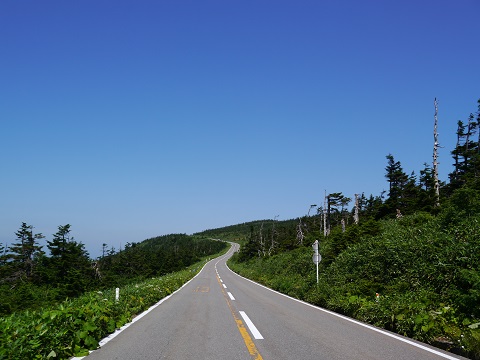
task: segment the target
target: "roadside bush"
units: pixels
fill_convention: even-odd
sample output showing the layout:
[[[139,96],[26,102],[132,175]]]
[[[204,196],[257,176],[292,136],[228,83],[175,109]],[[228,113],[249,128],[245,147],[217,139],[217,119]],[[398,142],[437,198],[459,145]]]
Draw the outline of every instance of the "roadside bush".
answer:
[[[480,253],[480,215],[471,213],[450,223],[449,229],[445,230],[445,216],[436,218],[428,214],[420,213],[395,220],[381,221],[379,233],[374,236],[366,236],[355,242],[351,241],[330,263],[320,262],[320,278],[318,286],[315,279],[315,266],[311,260],[312,250],[308,247],[278,254],[268,258],[256,258],[244,263],[229,262],[230,267],[241,274],[258,281],[277,290],[309,302],[415,339],[475,358],[480,359]],[[332,241],[327,239],[321,251],[328,249]],[[472,201],[471,208],[475,210],[476,202]]]
[[[73,356],[84,356],[98,347],[98,343],[102,338],[131,321],[134,317],[177,289],[194,276],[201,268],[205,261],[193,265],[182,271],[121,287],[119,302],[115,301],[115,289],[110,289],[105,291],[91,292],[72,300],[66,300],[56,307],[39,310],[19,312],[0,319],[0,359],[67,359]]]

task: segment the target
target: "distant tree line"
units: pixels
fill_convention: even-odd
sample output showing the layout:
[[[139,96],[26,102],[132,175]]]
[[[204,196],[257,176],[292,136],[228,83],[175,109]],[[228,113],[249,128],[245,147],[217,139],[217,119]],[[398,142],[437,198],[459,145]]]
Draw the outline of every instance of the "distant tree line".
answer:
[[[34,232],[34,227],[23,222],[10,245],[0,243],[0,316],[19,310],[30,308],[36,308],[77,296],[87,291],[117,286],[133,280],[162,275],[179,270],[198,261],[201,257],[217,253],[227,246],[224,242],[217,241],[180,234],[167,235],[149,239],[139,243],[129,243],[118,253],[112,247],[108,252],[104,243],[102,256],[97,259],[91,259],[83,244],[75,240],[71,234],[71,224],[58,226],[58,230],[47,243],[48,255],[39,244],[40,240],[45,238],[43,234]]]
[[[361,234],[375,234],[378,230],[377,220],[395,218],[419,212],[423,212],[433,215],[438,215],[456,192],[465,188],[475,192],[480,191],[480,99],[477,105],[477,112],[470,114],[466,121],[458,120],[456,135],[457,140],[455,148],[451,152],[453,160],[453,171],[448,175],[449,183],[437,180],[435,169],[437,157],[438,142],[436,130],[437,110],[437,103],[435,99],[435,127],[434,162],[432,167],[426,162],[418,175],[414,172],[407,173],[400,162],[391,154],[386,155],[385,177],[388,183],[388,191],[384,191],[378,196],[371,195],[367,197],[364,193],[355,194],[354,208],[348,207],[352,200],[341,192],[325,194],[323,203],[319,206],[313,204],[308,213],[294,221],[278,222],[274,220],[265,220],[259,223],[251,223],[249,231],[244,233],[247,241],[241,250],[239,260],[244,261],[256,256],[263,257],[311,243],[314,239],[333,235],[338,241],[334,254],[338,254],[349,242],[359,238]],[[316,207],[317,213],[310,215],[311,208]],[[437,182],[439,187],[439,195],[436,191]]]
[[[97,276],[102,284],[118,283],[128,281],[133,278],[157,276],[180,270],[200,260],[201,257],[218,253],[227,246],[225,242],[202,238],[198,238],[183,234],[171,234],[148,239],[140,243],[127,243],[122,251],[117,253],[109,253],[103,256],[94,263]]]
[[[448,175],[449,182],[439,182],[435,166],[439,141],[434,133],[433,167],[426,164],[419,174],[405,172],[400,162],[389,153],[386,157],[385,177],[388,183],[388,190],[378,196],[356,194],[351,199],[339,192],[325,194],[322,206],[311,205],[306,215],[297,219],[279,222],[271,220],[251,224],[250,231],[245,231],[246,243],[230,260],[229,264],[233,270],[278,291],[328,309],[473,359],[480,359],[480,220],[480,100],[479,111],[469,116],[467,121],[457,123],[457,142],[451,153],[453,160],[453,171]],[[316,277],[311,245],[317,239],[320,243],[319,277]],[[354,199],[353,209],[347,206]],[[437,104],[435,100],[435,121],[437,113]],[[315,207],[318,213],[309,215]]]

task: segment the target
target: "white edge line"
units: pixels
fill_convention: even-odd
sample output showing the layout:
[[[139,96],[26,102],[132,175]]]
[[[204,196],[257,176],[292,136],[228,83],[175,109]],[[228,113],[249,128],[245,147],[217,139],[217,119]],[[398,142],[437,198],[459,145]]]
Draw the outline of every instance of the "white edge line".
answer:
[[[167,300],[178,292],[190,282],[198,276],[199,276],[207,264],[217,259],[215,258],[205,263],[200,271],[192,278],[175,291],[169,295],[163,298],[155,304],[153,305],[142,313],[138,315],[130,322],[126,324],[100,341],[99,344],[99,348],[100,348],[116,337],[118,335],[134,323],[136,322]],[[85,358],[86,356],[81,357],[73,357],[69,360],[80,360]],[[97,350],[94,350],[89,352],[91,353]]]
[[[240,314],[244,320],[246,324],[250,330],[255,339],[264,339],[260,332],[258,330],[248,316],[244,311],[239,311]]]
[[[429,352],[450,360],[458,360],[462,358],[452,356],[420,344],[414,341],[409,339],[373,326],[345,316],[323,308],[314,305],[279,292],[240,275],[231,270],[225,262],[226,267],[234,274],[250,282],[268,290],[290,299],[315,309],[343,319],[361,326],[382,334],[393,338]]]

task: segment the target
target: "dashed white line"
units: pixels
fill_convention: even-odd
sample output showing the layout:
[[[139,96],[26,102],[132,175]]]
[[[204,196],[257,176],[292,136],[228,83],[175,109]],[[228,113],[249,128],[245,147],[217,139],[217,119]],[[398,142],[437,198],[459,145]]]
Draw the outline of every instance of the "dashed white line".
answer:
[[[247,281],[257,285],[265,289],[297,302],[315,309],[329,314],[336,317],[341,318],[345,320],[358,325],[369,329],[413,346],[434,354],[450,360],[458,360],[458,358],[441,352],[423,345],[417,343],[410,339],[401,336],[397,334],[391,333],[362,322],[353,319],[323,308],[314,305],[298,299],[289,296],[267,287],[254,281],[244,277],[236,273],[227,266],[230,271],[237,276]]]
[[[264,339],[260,332],[258,330],[250,319],[244,311],[239,311],[240,314],[244,320],[250,331],[255,339]]]
[[[228,295],[233,302],[235,299],[233,295],[232,296],[231,292],[227,292]]]
[[[225,289],[228,287],[224,284],[222,284]]]

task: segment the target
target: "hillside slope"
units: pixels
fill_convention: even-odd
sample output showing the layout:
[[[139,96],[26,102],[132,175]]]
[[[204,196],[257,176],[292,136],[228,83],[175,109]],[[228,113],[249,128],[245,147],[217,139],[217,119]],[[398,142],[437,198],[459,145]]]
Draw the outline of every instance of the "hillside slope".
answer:
[[[317,286],[315,266],[312,261],[312,250],[309,244],[290,251],[284,251],[269,257],[255,257],[243,262],[241,253],[232,259],[230,266],[239,273],[289,295],[415,339],[475,358],[480,358],[480,261],[480,215],[469,216],[455,224],[444,215],[435,218],[423,212],[396,220],[381,221],[378,235],[362,237],[345,249],[333,261],[320,263],[320,279]],[[322,253],[332,247],[332,240],[324,240],[320,247]]]

